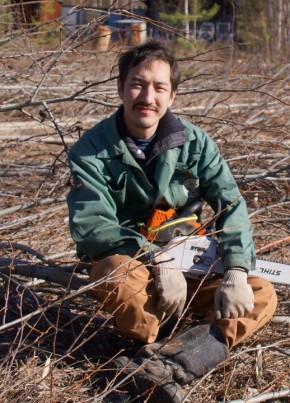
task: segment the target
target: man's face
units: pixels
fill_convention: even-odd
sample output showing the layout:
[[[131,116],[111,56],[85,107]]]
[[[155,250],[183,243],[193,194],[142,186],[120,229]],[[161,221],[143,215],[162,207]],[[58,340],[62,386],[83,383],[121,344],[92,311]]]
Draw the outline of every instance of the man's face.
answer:
[[[172,89],[170,78],[170,65],[166,62],[159,60],[149,62],[143,62],[132,68],[129,72],[126,78],[123,89],[119,87],[119,94],[124,106],[124,117],[127,128],[132,136],[143,139],[150,138],[156,131],[159,121],[164,115],[166,111],[172,104],[176,94]]]

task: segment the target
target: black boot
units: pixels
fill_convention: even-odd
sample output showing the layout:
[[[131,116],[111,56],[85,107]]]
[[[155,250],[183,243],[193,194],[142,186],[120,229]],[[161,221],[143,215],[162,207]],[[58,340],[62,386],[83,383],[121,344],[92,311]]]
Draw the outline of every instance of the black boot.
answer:
[[[180,403],[184,396],[181,386],[173,380],[171,371],[169,370],[158,360],[151,363],[151,360],[141,358],[141,356],[131,361],[128,357],[120,356],[112,361],[110,368],[111,369],[109,377],[114,386],[115,392],[113,395],[117,392],[127,400],[134,400],[134,403],[141,403],[145,402],[152,403]],[[110,397],[110,402],[112,402],[112,394]],[[111,377],[114,373],[114,378]]]
[[[120,357],[113,361],[120,376],[115,381],[115,383],[129,375],[128,379],[123,382],[122,390],[126,389],[131,397],[135,396],[139,396],[139,402],[147,401],[154,403],[160,402],[173,403],[178,403],[182,401],[183,395],[181,385],[184,385],[201,376],[229,357],[229,353],[222,335],[217,327],[211,323],[203,323],[193,328],[181,331],[167,342],[166,339],[150,344],[144,346],[139,349],[134,359],[130,361],[127,357]]]
[[[223,361],[229,357],[229,352],[224,340],[223,336],[217,326],[212,323],[203,323],[192,328],[178,332],[175,336],[168,341],[164,340],[143,346],[138,351],[136,356],[144,358],[151,357],[152,365],[154,361],[161,361],[167,369],[170,368],[174,380],[181,385],[185,385],[195,379],[200,377]]]

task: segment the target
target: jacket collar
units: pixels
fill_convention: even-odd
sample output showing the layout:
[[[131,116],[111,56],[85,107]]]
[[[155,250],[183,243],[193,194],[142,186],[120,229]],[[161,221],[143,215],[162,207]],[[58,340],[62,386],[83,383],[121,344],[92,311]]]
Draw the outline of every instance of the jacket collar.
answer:
[[[168,110],[167,110],[164,116],[160,119],[157,130],[156,137],[150,156],[150,160],[166,150],[180,146],[184,144],[187,140],[187,139],[184,133],[184,128],[181,122]],[[124,140],[128,147],[134,154],[137,148],[133,140],[128,134],[124,120],[124,109],[122,104],[118,110],[116,114],[117,126],[120,137]]]
[[[160,120],[157,131],[157,137],[151,153],[150,159],[154,158],[161,153],[170,149],[183,145],[187,140],[187,139],[184,133],[184,128],[181,122],[168,110],[165,114]]]

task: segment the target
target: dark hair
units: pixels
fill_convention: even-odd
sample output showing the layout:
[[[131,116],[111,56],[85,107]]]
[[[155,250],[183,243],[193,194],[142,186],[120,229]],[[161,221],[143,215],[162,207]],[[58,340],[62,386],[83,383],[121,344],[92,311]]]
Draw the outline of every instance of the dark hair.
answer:
[[[173,55],[169,51],[169,50],[160,43],[154,40],[149,40],[143,44],[136,46],[121,54],[118,61],[119,72],[119,76],[118,80],[120,86],[123,90],[124,84],[130,69],[145,61],[151,62],[154,61],[161,60],[168,63],[170,67],[171,75],[170,79],[172,87],[172,91],[176,91],[178,86],[180,77],[177,62]]]

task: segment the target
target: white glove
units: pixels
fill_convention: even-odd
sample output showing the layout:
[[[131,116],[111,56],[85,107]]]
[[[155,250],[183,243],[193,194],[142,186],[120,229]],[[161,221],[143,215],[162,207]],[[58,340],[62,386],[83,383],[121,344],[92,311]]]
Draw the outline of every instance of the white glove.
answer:
[[[181,316],[186,300],[187,292],[187,284],[184,276],[181,270],[178,269],[173,261],[172,257],[166,253],[162,253],[154,257],[153,262],[155,266],[153,267],[152,271],[155,278],[155,282],[159,295],[158,309],[163,310],[167,316],[175,315],[177,318]]]
[[[225,273],[222,284],[217,289],[215,295],[215,315],[216,319],[227,318],[236,318],[245,316],[246,313],[251,313],[254,307],[254,296],[252,288],[247,282],[247,273],[242,269],[237,267],[229,270]]]

